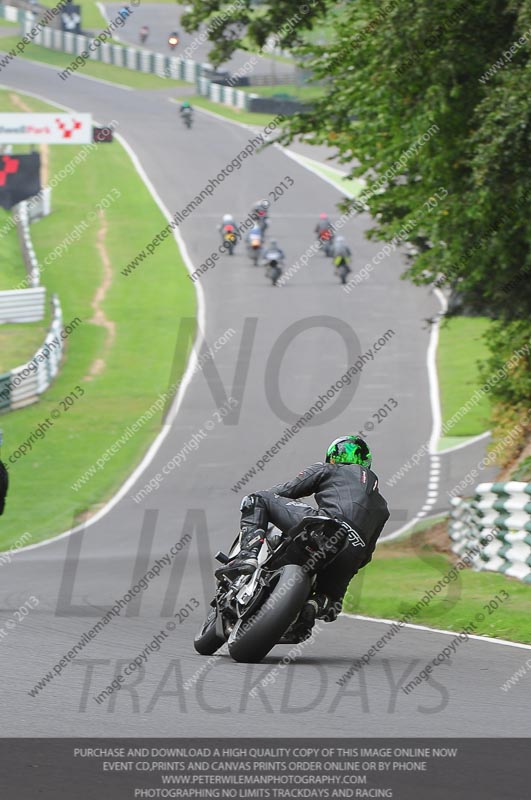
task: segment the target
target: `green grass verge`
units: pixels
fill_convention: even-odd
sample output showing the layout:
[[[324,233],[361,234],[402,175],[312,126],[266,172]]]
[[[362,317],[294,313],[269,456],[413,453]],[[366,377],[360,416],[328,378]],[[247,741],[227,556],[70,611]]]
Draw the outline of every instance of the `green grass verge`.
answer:
[[[2,254],[0,276],[0,290],[15,289],[26,277],[26,271],[19,244],[17,231],[15,226],[11,227],[11,222],[12,216],[10,212],[0,208],[0,245]]]
[[[46,333],[47,321],[24,325],[16,324],[4,324],[0,326],[0,375],[31,359],[42,342]],[[14,289],[26,279],[26,272],[19,244],[16,227],[11,227],[11,213],[0,208],[0,237],[2,253],[2,265],[0,269],[0,290]]]
[[[324,87],[306,85],[300,86],[293,84],[285,84],[287,85],[265,86],[247,86],[239,87],[245,92],[251,94],[256,94],[262,97],[271,97],[278,94],[289,94],[291,98],[303,101],[310,101],[314,99],[322,97],[325,93]]]
[[[50,315],[48,312],[43,321],[23,324],[5,324],[0,327],[0,374],[8,372],[12,369],[22,365],[31,360],[44,340],[49,322]]]
[[[437,359],[443,424],[451,419],[453,415],[467,403],[482,383],[479,374],[478,361],[488,355],[487,345],[483,337],[491,322],[486,318],[453,317],[441,325]],[[486,395],[446,432],[453,437],[462,437],[479,435],[489,429],[490,403]]]
[[[410,622],[459,632],[472,622],[476,625],[475,634],[531,643],[531,627],[529,623],[529,605],[531,601],[531,586],[499,574],[466,569],[458,572],[458,577],[440,592]],[[344,610],[350,613],[395,620],[399,619],[448,573],[453,563],[448,555],[436,551],[422,535],[416,534],[408,539],[379,545],[372,562],[354,579],[345,597]],[[504,588],[511,597],[490,615],[484,607]],[[484,614],[484,621],[478,621],[476,614]]]
[[[344,177],[344,173],[337,169],[310,158],[298,154],[298,158],[320,174],[332,181],[340,191],[350,194],[355,197],[361,193],[365,185],[363,179],[351,179]]]
[[[188,100],[193,105],[215,113],[223,117],[245,124],[254,125],[258,127],[263,127],[272,121],[274,114],[254,113],[240,110],[236,108],[217,103],[197,95],[193,95],[180,98],[176,98],[177,102],[184,100]]]
[[[8,20],[4,18],[0,18],[0,28],[15,28],[13,27],[20,29],[20,23],[18,22],[13,22]]]
[[[470,436],[456,436],[454,437],[442,437],[438,440],[436,448],[438,452],[443,452],[456,446],[461,445],[473,440],[476,437]]]
[[[137,89],[154,89],[183,86],[189,86],[185,82],[163,78],[156,75],[138,72],[121,67],[107,64],[97,61],[87,61],[84,67],[80,67],[74,74],[79,75],[86,75]],[[74,55],[30,44],[19,57],[58,67],[58,72],[63,70],[72,63]],[[20,37],[1,37],[0,42],[0,49],[7,51],[16,46]],[[56,80],[61,83],[61,79],[50,72],[50,80]]]
[[[63,256],[47,266],[42,277],[49,293],[57,292],[61,300],[65,325],[78,316],[83,322],[69,335],[65,358],[58,378],[36,405],[0,415],[0,424],[4,432],[3,458],[9,465],[11,484],[0,532],[0,548],[8,548],[25,530],[31,534],[31,544],[61,532],[88,509],[100,505],[114,493],[141,458],[160,429],[161,413],[155,414],[84,487],[77,492],[70,487],[125,432],[183,372],[188,356],[189,346],[175,352],[180,319],[195,317],[195,294],[174,240],[166,238],[151,257],[127,278],[121,275],[121,270],[166,223],[120,143],[98,145],[52,192],[52,214],[31,226],[32,239],[40,262],[95,210],[95,205],[115,189],[122,195],[104,212],[108,227],[105,239],[113,276],[102,306],[107,319],[115,324],[115,340],[107,350],[105,329],[94,321],[93,300],[104,279],[104,265],[97,245],[101,220],[91,221]],[[52,409],[59,409],[61,415],[25,456],[10,464],[8,458],[46,418],[50,418]],[[50,148],[50,175],[57,174],[82,149],[75,146],[54,146]],[[59,402],[79,385],[85,393],[65,412]],[[54,110],[37,100],[23,95],[24,102],[37,112]],[[15,111],[7,92],[0,92],[0,111]],[[104,369],[91,380],[87,378],[96,359],[103,359]]]

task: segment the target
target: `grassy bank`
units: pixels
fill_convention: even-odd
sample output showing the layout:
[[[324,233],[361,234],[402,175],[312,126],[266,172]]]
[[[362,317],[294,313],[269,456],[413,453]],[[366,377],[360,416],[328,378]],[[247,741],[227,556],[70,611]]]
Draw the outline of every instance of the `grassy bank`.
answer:
[[[445,551],[449,541],[444,524],[432,529],[414,534],[410,537],[378,546],[372,562],[353,580],[345,599],[344,610],[352,613],[395,620],[399,619],[447,574],[458,557]],[[531,644],[531,628],[529,624],[529,605],[531,601],[531,586],[500,574],[464,569],[457,574],[457,578],[441,591],[410,621],[436,628],[459,631],[472,622],[476,625],[474,632],[478,635],[483,635]],[[496,595],[500,596],[503,589],[510,595],[491,615],[485,607]],[[477,614],[484,615],[484,620],[478,620]]]
[[[479,376],[478,361],[486,357],[488,352],[485,340],[482,338],[490,323],[488,319],[480,317],[453,317],[441,325],[437,359],[443,424],[447,421],[466,404],[483,383]],[[490,405],[487,394],[475,405],[447,432],[453,438],[479,435],[489,429]]]
[[[26,276],[26,272],[19,244],[17,231],[15,226],[11,226],[10,222],[11,218],[11,213],[0,207],[0,238],[2,254],[0,276],[0,290],[14,289]]]
[[[182,97],[176,98],[177,102],[184,100],[188,100],[192,105],[215,113],[228,119],[236,121],[243,124],[253,125],[259,127],[263,127],[272,121],[274,114],[254,113],[238,109],[234,107],[214,102],[198,95]]]
[[[49,293],[58,292],[62,305],[65,325],[75,318],[82,320],[66,341],[66,353],[59,377],[36,405],[0,416],[0,425],[4,431],[3,457],[10,469],[11,486],[0,532],[0,548],[7,548],[26,530],[32,535],[31,544],[62,531],[89,509],[99,506],[114,493],[141,458],[161,427],[161,413],[154,414],[78,492],[70,487],[152,405],[160,393],[166,391],[171,380],[182,374],[188,355],[188,347],[175,352],[180,318],[195,316],[195,296],[174,240],[167,238],[134,274],[126,278],[119,272],[166,223],[120,143],[98,145],[52,192],[52,214],[31,226],[31,234],[40,263],[46,266],[41,278]],[[56,175],[83,148],[58,146],[50,148],[50,175]],[[30,452],[9,462],[9,458],[53,412],[60,412],[42,438],[34,439]],[[16,110],[11,93],[0,92],[0,111]],[[22,95],[24,102],[34,111],[53,110],[41,102]],[[72,240],[60,257],[50,259],[50,254],[68,239]],[[65,410],[60,401],[73,393],[79,396]],[[19,326],[20,340],[28,335],[29,326]],[[0,270],[2,284],[7,280],[2,259]],[[105,200],[107,206],[102,215],[96,206]],[[76,228],[82,232],[75,242],[71,234]],[[169,376],[174,363],[176,375]]]
[[[4,324],[0,326],[0,374],[7,372],[32,358],[45,337],[47,325],[47,318],[43,321],[24,325],[12,324]],[[14,289],[25,279],[26,273],[23,259],[21,254],[16,227],[10,227],[11,213],[0,208],[0,237],[2,253],[2,262],[0,268],[0,291]]]
[[[280,94],[289,95],[289,99],[295,99],[306,102],[322,97],[325,93],[324,87],[306,85],[300,86],[293,84],[287,84],[285,85],[263,86],[251,86],[237,87],[248,93],[256,94],[262,97],[272,97]]]

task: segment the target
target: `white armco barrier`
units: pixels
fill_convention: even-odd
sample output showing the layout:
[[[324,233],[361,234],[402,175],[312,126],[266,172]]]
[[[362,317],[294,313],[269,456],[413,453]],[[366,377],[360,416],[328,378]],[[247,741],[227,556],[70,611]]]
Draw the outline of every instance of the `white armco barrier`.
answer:
[[[38,321],[44,319],[45,307],[45,300],[46,290],[41,285],[34,288],[0,291],[0,324],[7,323],[17,323]]]
[[[472,499],[454,498],[449,527],[450,536],[453,542],[452,550],[459,555],[473,545],[480,548],[479,556],[475,559],[474,568],[499,572],[531,584],[531,483],[517,482],[506,483],[483,483],[478,486]],[[495,537],[491,542],[489,533]],[[489,541],[485,542],[487,536]]]
[[[63,324],[63,319],[61,307],[58,298],[54,295],[52,299],[53,310],[52,321],[44,342],[30,361],[12,370],[9,379],[10,401],[10,408],[15,409],[25,406],[37,401],[40,395],[46,391],[58,372],[64,348],[64,340],[61,335]]]

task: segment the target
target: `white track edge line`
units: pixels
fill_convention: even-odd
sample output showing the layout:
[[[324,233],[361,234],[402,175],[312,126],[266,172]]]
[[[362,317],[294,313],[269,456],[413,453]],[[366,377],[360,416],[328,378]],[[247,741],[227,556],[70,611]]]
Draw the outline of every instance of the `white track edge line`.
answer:
[[[200,282],[196,280],[195,284],[197,303],[197,334],[191,354],[177,393],[168,414],[165,424],[138,465],[126,479],[116,494],[91,518],[85,522],[53,537],[12,552],[12,557],[21,556],[26,552],[47,546],[93,525],[109,513],[124,496],[152,461],[167,435],[180,407],[186,391],[194,374],[199,350],[205,330],[206,311],[204,293]],[[121,134],[115,134],[131,159],[134,167],[166,219],[170,221],[172,217],[143,168],[135,152]],[[188,272],[192,275],[193,265],[179,230],[175,228],[173,232]],[[11,87],[6,87],[13,91],[18,91],[74,113],[74,110],[40,95]]]
[[[492,436],[491,431],[487,431],[483,433],[469,438],[466,442],[447,448],[443,450],[437,450],[437,455],[442,456],[447,454],[473,445],[485,438]]]
[[[490,637],[483,636],[472,634],[467,634],[469,639],[473,639],[492,644],[496,644],[523,649],[531,650],[531,645]],[[351,619],[391,625],[398,624],[399,620],[393,620],[382,618],[378,618],[368,617],[363,615],[351,614],[347,612],[341,612],[339,616]],[[403,623],[401,627],[429,632],[455,636],[459,635],[460,631],[452,631],[434,628],[427,626],[410,623]]]

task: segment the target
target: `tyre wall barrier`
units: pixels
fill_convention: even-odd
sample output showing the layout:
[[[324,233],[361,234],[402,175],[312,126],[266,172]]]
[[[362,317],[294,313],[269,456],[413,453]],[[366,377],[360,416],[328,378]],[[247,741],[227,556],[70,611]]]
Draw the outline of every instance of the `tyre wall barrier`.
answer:
[[[449,529],[453,552],[460,555],[473,546],[479,549],[473,565],[475,569],[499,572],[531,584],[531,483],[513,481],[504,483],[485,483],[478,485],[472,498],[453,498]],[[490,534],[496,537],[487,543],[483,541]]]

